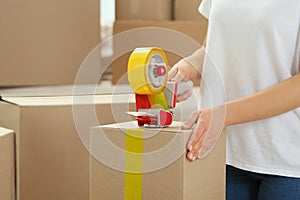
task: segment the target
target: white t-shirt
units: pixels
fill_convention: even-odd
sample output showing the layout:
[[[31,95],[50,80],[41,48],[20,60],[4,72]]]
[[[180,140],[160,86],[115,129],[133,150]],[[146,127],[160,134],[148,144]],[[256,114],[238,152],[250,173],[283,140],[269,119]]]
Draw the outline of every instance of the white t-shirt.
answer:
[[[208,35],[206,48],[207,52],[202,73],[201,99],[202,107],[209,107],[250,95],[276,84],[294,75],[299,73],[300,35],[300,0],[265,0],[203,0],[198,10],[209,19]],[[264,120],[236,125],[227,128],[227,164],[246,170],[254,172],[294,177],[300,177],[300,108],[278,116]],[[286,98],[279,95],[278,98]]]

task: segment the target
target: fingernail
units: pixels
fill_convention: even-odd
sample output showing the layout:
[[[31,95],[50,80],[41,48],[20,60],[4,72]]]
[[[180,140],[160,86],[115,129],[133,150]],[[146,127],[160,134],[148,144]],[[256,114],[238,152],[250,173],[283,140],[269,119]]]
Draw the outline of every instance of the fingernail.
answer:
[[[200,157],[202,156],[198,155],[198,159],[202,158]]]
[[[196,159],[196,156],[193,156],[193,161],[197,160]]]
[[[193,160],[193,155],[194,154],[190,153],[189,158],[191,160]]]
[[[192,150],[192,146],[191,144],[188,148],[189,152],[190,151]]]

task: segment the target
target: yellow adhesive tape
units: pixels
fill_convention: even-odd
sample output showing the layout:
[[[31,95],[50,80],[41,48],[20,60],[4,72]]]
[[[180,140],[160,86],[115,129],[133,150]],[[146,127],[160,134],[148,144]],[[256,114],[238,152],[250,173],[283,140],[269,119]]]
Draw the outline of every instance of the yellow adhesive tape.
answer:
[[[168,68],[168,63],[167,58],[165,54],[160,48],[151,47],[149,48],[138,48],[133,51],[129,58],[128,63],[127,74],[128,72],[128,80],[130,85],[136,94],[156,94],[160,93],[164,89],[167,79],[167,74],[160,87],[153,87],[150,82],[148,72],[148,66],[153,55],[159,55],[166,67]]]
[[[142,167],[143,161],[143,146],[144,130],[142,129],[127,129],[126,132],[126,151],[125,170],[126,168],[125,177],[124,200],[142,200],[142,173],[143,165]]]
[[[168,110],[168,106],[165,98],[164,92],[162,92],[156,95],[148,95],[148,98],[150,102],[151,106],[151,108],[156,108],[161,109]]]

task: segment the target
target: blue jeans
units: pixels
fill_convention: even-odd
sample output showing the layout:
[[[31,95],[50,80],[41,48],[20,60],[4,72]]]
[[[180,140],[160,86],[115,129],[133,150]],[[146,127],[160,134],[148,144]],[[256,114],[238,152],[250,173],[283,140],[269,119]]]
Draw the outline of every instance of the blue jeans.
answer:
[[[271,175],[262,174],[250,172],[238,169],[231,166],[227,165],[226,170],[226,200],[300,200],[300,178],[293,178]]]

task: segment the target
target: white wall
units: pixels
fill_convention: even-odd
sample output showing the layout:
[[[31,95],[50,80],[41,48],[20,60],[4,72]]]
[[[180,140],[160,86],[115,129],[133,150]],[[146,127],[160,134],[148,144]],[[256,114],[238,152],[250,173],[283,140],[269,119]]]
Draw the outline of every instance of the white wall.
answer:
[[[101,22],[105,23],[110,21],[111,22],[115,20],[115,0],[102,0],[100,1],[101,5],[101,11],[100,9],[101,17]]]

